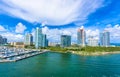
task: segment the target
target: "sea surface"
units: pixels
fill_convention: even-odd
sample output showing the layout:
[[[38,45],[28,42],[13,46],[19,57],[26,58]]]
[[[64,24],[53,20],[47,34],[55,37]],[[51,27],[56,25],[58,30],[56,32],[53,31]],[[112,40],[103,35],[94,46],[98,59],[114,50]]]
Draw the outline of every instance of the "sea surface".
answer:
[[[49,52],[41,54],[37,56],[36,56],[26,59],[17,62],[5,63],[0,63],[0,77],[120,77],[120,54],[107,55],[101,56],[81,56],[68,53],[67,54],[63,53],[60,53]]]

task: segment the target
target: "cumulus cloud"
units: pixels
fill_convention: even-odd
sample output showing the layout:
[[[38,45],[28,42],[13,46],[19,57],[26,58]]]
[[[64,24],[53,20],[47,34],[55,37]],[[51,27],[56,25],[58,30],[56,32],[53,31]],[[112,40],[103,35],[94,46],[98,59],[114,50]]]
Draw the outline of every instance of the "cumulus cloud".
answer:
[[[60,42],[60,35],[64,34],[69,35],[71,35],[72,39],[72,42],[76,42],[77,40],[77,29],[82,27],[77,27],[67,28],[63,29],[65,28],[61,29],[49,29],[48,27],[44,27],[43,29],[43,33],[46,34],[47,34],[49,40],[55,42],[53,41]],[[105,30],[107,30],[110,32],[110,42],[112,43],[116,43],[120,42],[119,38],[120,40],[120,25],[119,24],[115,25],[113,25],[109,24],[108,26],[107,24]],[[97,29],[93,29],[92,27],[88,29],[85,28],[86,34],[86,42],[89,36],[93,36],[94,38],[99,40],[99,36],[100,32],[103,32],[104,30],[102,31],[96,28]]]
[[[73,22],[74,23],[78,22],[81,23],[85,22],[85,19],[86,21],[88,15],[89,15],[95,11],[99,8],[102,7],[104,0],[99,0],[99,3],[98,0],[23,0],[25,1],[21,0],[0,0],[5,4],[0,4],[1,10],[3,11],[0,11],[8,15],[19,18],[26,20],[33,23],[34,22],[41,23],[45,21],[47,21],[47,24],[50,25],[61,25],[68,24]]]
[[[6,31],[6,30],[1,24],[0,27],[0,31]]]
[[[120,24],[112,25],[110,24],[109,23],[105,29],[106,31],[107,29],[110,33],[111,38],[111,42],[120,42],[119,39],[120,41]]]
[[[1,34],[2,36],[7,38],[8,40],[8,42],[22,42],[24,39],[24,35],[20,34],[13,33],[9,32],[5,32]]]
[[[26,27],[26,26],[21,23],[19,23],[16,25],[16,29],[15,32],[18,33],[23,33],[25,31]]]
[[[90,37],[88,36],[93,36],[94,38],[99,39],[99,35],[100,31],[98,29],[92,30],[93,29],[89,29],[87,30],[86,31],[86,38]]]
[[[44,34],[47,34],[48,39],[52,42],[60,42],[60,36],[63,35],[71,35],[71,39],[73,43],[74,41],[74,44],[77,40],[77,32],[78,28],[81,28],[79,27],[66,28],[64,29],[65,28],[61,29],[50,29],[47,27],[43,27],[45,28],[42,28]],[[88,36],[94,36],[94,38],[99,39],[99,31],[100,30],[96,29],[95,30],[89,29],[84,30],[86,31],[86,36],[88,39]],[[87,42],[87,39],[86,40]]]
[[[23,27],[25,29],[24,25],[22,23],[18,23],[18,25],[17,25],[15,30],[12,31],[9,29],[4,28],[1,24],[0,27],[0,35],[1,35],[9,40],[7,41],[9,42],[22,42],[24,40],[24,36],[23,31],[24,33]],[[22,24],[22,28],[21,26]]]

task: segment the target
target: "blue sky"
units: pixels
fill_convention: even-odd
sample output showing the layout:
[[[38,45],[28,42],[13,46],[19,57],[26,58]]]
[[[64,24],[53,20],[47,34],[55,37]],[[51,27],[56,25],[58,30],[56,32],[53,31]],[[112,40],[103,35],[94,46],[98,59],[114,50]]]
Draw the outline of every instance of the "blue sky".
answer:
[[[76,36],[77,29],[81,27],[82,26],[84,26],[85,29],[87,34],[87,37],[91,35],[95,37],[97,39],[99,39],[99,33],[103,31],[105,29],[109,30],[111,34],[111,42],[115,42],[118,43],[120,42],[119,38],[120,40],[120,9],[119,11],[120,5],[120,1],[116,0],[23,0],[0,0],[0,34],[5,37],[8,38],[8,41],[23,41],[24,39],[24,34],[27,32],[29,32],[33,34],[34,35],[35,28],[43,26],[43,33],[48,35],[48,37],[49,41],[54,42],[59,42],[60,40],[60,35],[63,34],[67,34],[72,36],[72,42],[76,42],[76,40],[77,34]]]

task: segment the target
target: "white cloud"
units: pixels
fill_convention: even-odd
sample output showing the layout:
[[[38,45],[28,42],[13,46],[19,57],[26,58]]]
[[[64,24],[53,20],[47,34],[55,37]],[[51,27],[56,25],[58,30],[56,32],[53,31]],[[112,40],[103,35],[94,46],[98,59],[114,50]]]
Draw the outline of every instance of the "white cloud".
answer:
[[[108,30],[110,33],[111,38],[111,42],[120,42],[120,25],[118,24],[117,24],[113,26],[110,24],[108,24],[106,29],[104,30]]]
[[[60,42],[60,35],[64,34],[71,35],[72,39],[72,42],[76,42],[77,40],[77,29],[81,27],[75,27],[63,29],[49,29],[48,27],[44,27],[43,29],[43,33],[46,34],[47,34],[49,40],[55,42],[53,41]],[[120,41],[120,25],[119,24],[112,26],[110,23],[108,26],[107,24],[105,30],[108,30],[110,33],[110,39],[111,41],[109,42],[114,43],[116,43],[114,42],[119,43]],[[87,42],[87,38],[90,36],[93,36],[94,38],[99,39],[99,33],[104,31],[100,31],[100,30],[96,28],[97,29],[93,29],[92,27],[88,29],[85,29],[86,33],[86,40]]]
[[[8,40],[8,42],[22,42],[24,39],[24,35],[21,34],[17,34],[9,32],[6,32],[2,33],[2,36],[7,38]]]
[[[1,24],[0,27],[0,31],[6,31],[6,30]]]
[[[72,39],[72,42],[76,42],[77,40],[77,29],[81,27],[74,27],[68,28],[56,29],[58,28],[54,29],[50,29],[46,26],[47,27],[42,28],[44,34],[47,34],[47,38],[48,38],[50,42],[60,42],[60,35],[64,34],[71,35]],[[105,30],[108,30],[110,32],[110,36],[111,42],[118,42],[116,43],[120,42],[119,38],[120,40],[120,25],[118,24],[113,26],[113,25],[110,24],[106,26]],[[3,28],[3,31],[6,30],[4,31],[6,32],[3,32],[2,33],[2,28],[1,29],[0,34],[5,37],[8,38],[8,41],[23,41],[24,39],[24,35],[20,33],[20,34],[12,32],[11,32],[3,27],[3,26],[1,24],[1,28],[2,26]],[[99,39],[99,35],[100,31],[99,29],[92,29],[92,27],[88,29],[85,28],[86,34],[87,39],[89,35],[90,36],[93,36],[97,39]],[[34,37],[35,29],[32,29],[32,33]]]
[[[15,31],[11,31],[10,28],[9,29],[4,28],[4,26],[0,25],[0,35],[2,35],[3,37],[6,37],[8,39],[8,42],[13,42],[16,41],[16,42],[19,42],[20,41],[20,42],[24,40],[24,35],[20,33],[18,33],[18,32],[22,32],[22,30],[21,30],[22,27],[17,27],[18,30],[15,32]],[[21,23],[18,23],[19,26]],[[19,29],[20,29],[20,30]],[[19,31],[18,30],[19,30]],[[16,32],[17,32],[17,33]]]
[[[76,42],[77,40],[77,29],[81,27],[77,27],[73,28],[75,27],[70,28],[60,29],[50,29],[47,27],[45,27],[42,29],[44,34],[47,34],[48,39],[52,42],[60,42],[60,35],[64,34],[69,35],[71,35],[72,40],[71,38],[72,42]],[[93,36],[97,39],[99,39],[99,30],[98,29],[94,30],[90,29],[85,30],[86,32],[86,36],[88,39],[88,36],[92,35]],[[86,40],[87,42],[87,39]]]
[[[71,35],[71,32],[66,30],[63,30],[62,34],[65,35]]]
[[[34,22],[41,23],[45,21],[47,21],[47,24],[52,25],[62,25],[67,24],[73,22],[78,22],[78,21],[82,23],[86,20],[88,15],[89,15],[95,11],[99,8],[102,7],[104,0],[99,0],[99,3],[98,0],[23,0],[25,1],[21,0],[1,0],[6,4],[10,6],[7,6],[3,4],[0,5],[1,9],[4,12],[2,13],[9,14],[11,16],[17,17],[28,21],[33,23]]]
[[[86,38],[90,37],[88,36],[93,36],[94,38],[99,39],[99,35],[100,31],[98,29],[92,30],[93,29],[89,29],[87,30],[86,31]]]
[[[25,31],[26,27],[26,26],[21,23],[19,23],[16,25],[16,29],[15,32],[18,33],[23,33]]]
[[[50,29],[47,27],[43,27],[45,28],[42,28],[43,33],[46,34],[47,34],[48,39],[53,42],[59,42],[60,40],[61,30],[59,29]]]

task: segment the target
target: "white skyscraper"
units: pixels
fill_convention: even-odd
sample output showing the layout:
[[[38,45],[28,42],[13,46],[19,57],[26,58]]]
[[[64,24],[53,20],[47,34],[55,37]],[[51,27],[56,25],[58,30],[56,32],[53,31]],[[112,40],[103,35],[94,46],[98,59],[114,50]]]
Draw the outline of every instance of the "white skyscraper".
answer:
[[[41,46],[42,46],[42,29],[41,29],[37,27],[35,33],[35,47],[38,48]]]
[[[45,34],[42,34],[42,28],[38,28],[37,26],[35,33],[35,46],[36,48],[43,47],[47,47],[48,45],[48,41]]]

